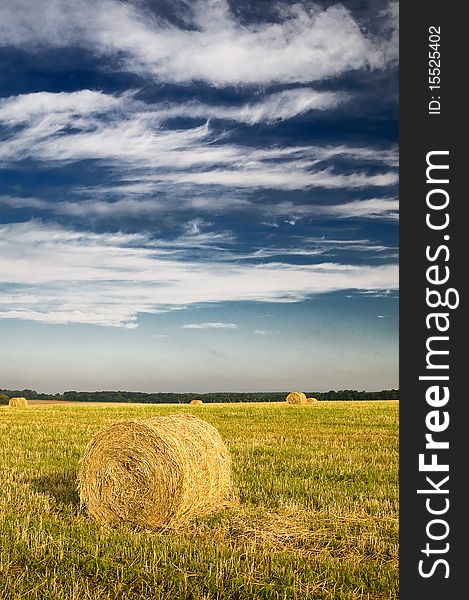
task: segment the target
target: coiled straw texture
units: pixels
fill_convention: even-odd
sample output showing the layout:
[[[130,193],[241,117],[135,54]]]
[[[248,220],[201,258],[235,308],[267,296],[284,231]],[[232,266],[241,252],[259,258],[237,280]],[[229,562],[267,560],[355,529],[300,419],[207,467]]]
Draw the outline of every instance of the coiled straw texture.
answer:
[[[23,407],[28,405],[28,402],[26,398],[22,397],[13,397],[9,399],[9,406],[16,407]]]
[[[290,404],[306,404],[308,403],[306,395],[302,392],[292,392],[287,395],[286,402]]]
[[[193,517],[205,515],[221,508],[230,495],[231,487],[230,475],[231,461],[229,453],[217,430],[207,422],[187,413],[140,420],[132,420],[117,422],[102,430],[90,441],[80,462],[78,481],[80,500],[92,517],[102,524],[113,525],[123,522],[146,528],[155,529],[179,526]]]

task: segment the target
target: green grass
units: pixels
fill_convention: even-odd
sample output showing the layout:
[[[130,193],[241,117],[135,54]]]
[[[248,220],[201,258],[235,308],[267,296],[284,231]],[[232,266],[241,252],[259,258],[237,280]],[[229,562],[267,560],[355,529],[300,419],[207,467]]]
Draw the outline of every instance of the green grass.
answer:
[[[398,598],[398,402],[323,402],[314,406],[239,404],[196,407],[157,405],[0,407],[0,600],[26,599],[31,600],[200,600],[231,599],[389,600]],[[124,527],[112,530],[101,529],[79,508],[75,482],[78,461],[88,440],[104,425],[122,418],[144,418],[178,411],[189,411],[206,419],[219,429],[232,454],[239,506],[193,522],[177,532],[161,534]]]

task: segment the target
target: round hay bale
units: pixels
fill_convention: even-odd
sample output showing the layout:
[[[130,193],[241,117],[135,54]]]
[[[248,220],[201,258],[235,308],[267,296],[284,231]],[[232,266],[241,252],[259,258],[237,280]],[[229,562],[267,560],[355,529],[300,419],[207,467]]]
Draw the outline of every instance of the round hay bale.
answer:
[[[28,405],[28,402],[26,398],[22,397],[13,397],[9,399],[9,406],[16,407],[23,407]]]
[[[203,403],[203,401],[202,400],[194,399],[192,400],[191,400],[189,404],[192,405],[202,405]]]
[[[146,528],[155,529],[177,526],[196,516],[204,515],[221,508],[231,492],[230,470],[231,460],[229,453],[217,430],[210,424],[189,414],[179,414],[140,420],[128,420],[115,423],[103,429],[90,441],[80,462],[78,477],[78,485],[81,505],[87,508],[89,514],[102,524],[113,525],[123,522]]]
[[[306,404],[307,400],[306,395],[302,392],[292,392],[287,395],[286,402],[290,404]]]
[[[317,398],[313,397],[308,397],[307,399],[307,403],[310,404],[314,404],[319,402],[319,400]]]

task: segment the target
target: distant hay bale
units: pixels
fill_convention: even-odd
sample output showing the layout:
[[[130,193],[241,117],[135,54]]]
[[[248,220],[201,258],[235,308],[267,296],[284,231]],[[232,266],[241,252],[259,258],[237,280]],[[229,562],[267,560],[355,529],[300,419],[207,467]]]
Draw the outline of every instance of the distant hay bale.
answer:
[[[13,397],[9,399],[9,406],[16,407],[23,407],[28,405],[28,402],[26,398],[22,397]]]
[[[307,404],[307,399],[306,395],[302,392],[292,392],[287,395],[286,402],[290,404]]]
[[[80,462],[78,477],[78,486],[81,504],[87,508],[89,514],[100,523],[108,525],[127,523],[146,528],[155,529],[177,526],[196,516],[208,514],[222,507],[229,498],[231,491],[230,473],[231,459],[228,451],[217,430],[210,424],[188,413],[138,420],[128,420],[115,423],[103,429],[90,441]]]
[[[319,402],[319,400],[317,398],[313,397],[308,397],[307,399],[307,403],[310,404],[314,404]]]
[[[202,400],[194,399],[192,400],[191,400],[189,404],[192,405],[202,405],[203,403],[203,401]]]

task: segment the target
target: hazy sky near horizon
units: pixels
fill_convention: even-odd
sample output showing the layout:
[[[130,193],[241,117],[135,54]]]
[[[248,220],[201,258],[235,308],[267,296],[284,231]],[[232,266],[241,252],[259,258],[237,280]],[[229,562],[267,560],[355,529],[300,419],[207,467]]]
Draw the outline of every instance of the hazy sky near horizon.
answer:
[[[152,391],[181,391],[379,389],[398,386],[398,155],[397,2],[348,0],[343,2],[187,0],[36,0],[33,11],[29,0],[5,0],[0,7],[0,334],[1,341],[0,388],[32,388],[42,392],[108,389]]]

